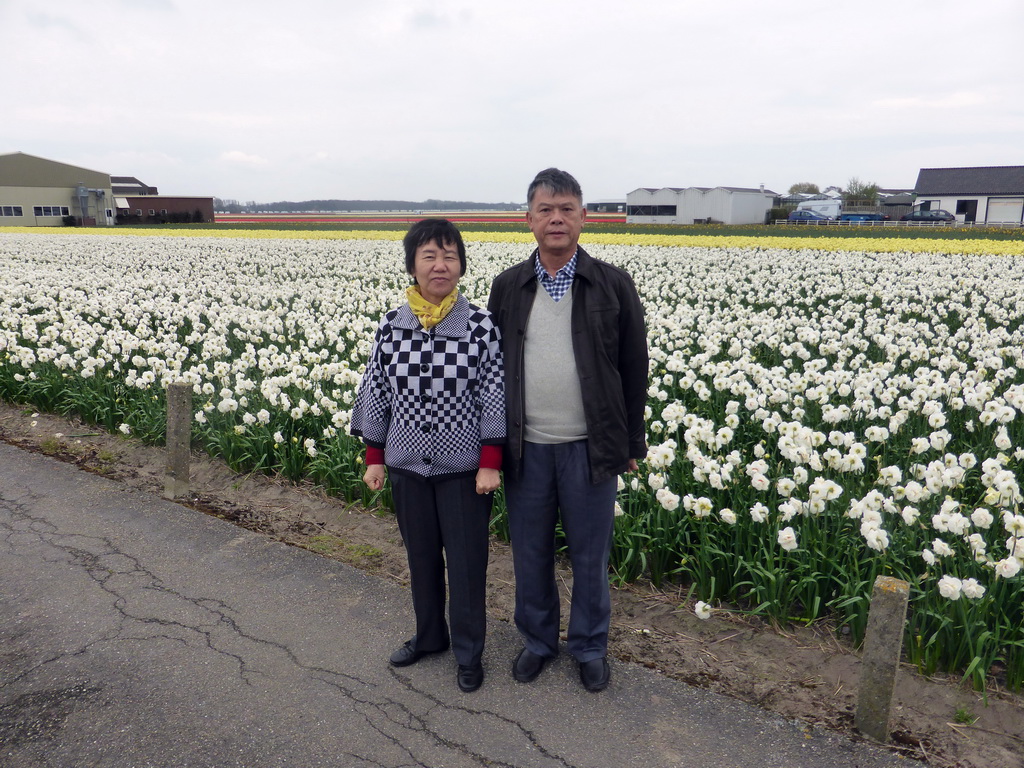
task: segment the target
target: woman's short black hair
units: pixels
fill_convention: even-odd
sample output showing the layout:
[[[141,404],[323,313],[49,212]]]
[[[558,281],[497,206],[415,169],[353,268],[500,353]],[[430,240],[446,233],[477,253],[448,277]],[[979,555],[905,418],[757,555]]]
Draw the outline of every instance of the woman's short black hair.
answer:
[[[418,247],[433,241],[442,246],[453,245],[457,248],[461,266],[460,276],[466,273],[466,250],[460,232],[449,220],[441,218],[426,218],[413,225],[406,234],[403,240],[405,252],[407,273],[413,274],[415,267],[415,257]]]

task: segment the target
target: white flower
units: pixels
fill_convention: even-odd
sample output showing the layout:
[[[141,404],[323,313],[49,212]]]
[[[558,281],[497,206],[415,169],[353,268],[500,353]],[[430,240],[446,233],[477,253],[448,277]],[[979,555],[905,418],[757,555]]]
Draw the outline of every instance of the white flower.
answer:
[[[778,509],[780,513],[780,516],[783,521],[789,521],[799,513],[803,507],[803,505],[801,501],[797,499],[789,499],[779,505]]]
[[[1004,528],[1005,530],[1017,537],[1024,536],[1024,515],[1014,515],[1007,512],[1003,516]]]
[[[224,398],[217,405],[217,410],[222,413],[226,413],[236,411],[238,407],[238,402],[230,398]]]
[[[708,620],[712,614],[712,609],[708,604],[702,601],[698,601],[695,606],[694,612],[699,619],[704,620]]]
[[[980,507],[974,510],[970,517],[973,524],[980,529],[988,529],[994,521],[994,517],[988,509]]]
[[[1015,536],[1010,536],[1005,543],[1005,547],[1009,555],[1019,560],[1024,561],[1024,538],[1020,538]]]
[[[130,427],[127,423],[123,423],[118,426],[119,431],[126,435],[128,435],[132,432]]]
[[[763,523],[769,514],[768,508],[763,503],[757,502],[750,508],[749,513],[754,522]]]
[[[995,563],[995,572],[997,577],[1002,578],[1012,578],[1018,574],[1022,567],[1020,561],[1013,557],[1009,557]]]
[[[944,450],[949,442],[952,439],[952,435],[947,430],[943,429],[932,433],[929,437],[929,443],[934,450],[940,451]]]
[[[961,595],[963,584],[961,580],[953,576],[945,575],[938,581],[938,588],[940,595],[952,601],[958,600]]]
[[[733,510],[728,508],[724,508],[719,511],[719,515],[724,522],[730,525],[735,525],[737,522],[737,517]]]
[[[779,531],[777,539],[779,545],[786,551],[792,551],[798,548],[798,544],[796,534],[792,527],[787,527]]]
[[[695,500],[693,506],[693,513],[696,518],[704,518],[710,515],[714,508],[711,500],[706,497],[700,497]]]
[[[656,492],[656,498],[663,508],[669,511],[673,511],[678,508],[680,499],[680,497],[672,492],[667,488],[662,488]]]
[[[907,500],[913,504],[914,504],[926,498],[928,494],[923,486],[916,481],[909,481],[904,487],[904,495]]]
[[[930,447],[928,439],[921,437],[914,437],[911,442],[911,452],[915,454],[920,454],[926,452]]]
[[[932,549],[937,557],[949,557],[953,555],[953,551],[947,543],[941,539],[935,538],[932,543]]]
[[[867,546],[872,549],[878,551],[884,551],[888,548],[890,541],[887,532],[880,528],[875,527],[868,530],[864,535]]]
[[[985,587],[980,584],[976,579],[973,578],[963,579],[961,586],[964,596],[970,599],[980,599],[985,593]]]

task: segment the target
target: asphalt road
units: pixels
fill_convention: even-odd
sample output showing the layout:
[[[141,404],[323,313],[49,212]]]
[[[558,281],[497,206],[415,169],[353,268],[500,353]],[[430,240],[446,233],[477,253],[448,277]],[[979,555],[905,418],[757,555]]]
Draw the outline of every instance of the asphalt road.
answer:
[[[406,766],[514,766],[518,768],[731,767],[907,766],[914,763],[876,747],[807,728],[742,703],[663,678],[639,666],[612,662],[612,685],[600,695],[585,692],[566,653],[529,686],[513,682],[508,669],[520,643],[512,626],[492,620],[484,660],[487,678],[480,691],[463,695],[455,685],[455,663],[449,654],[430,657],[407,669],[390,668],[386,656],[405,639],[413,623],[407,591],[354,569],[43,457],[0,443],[0,764],[6,768],[264,766],[383,768]]]

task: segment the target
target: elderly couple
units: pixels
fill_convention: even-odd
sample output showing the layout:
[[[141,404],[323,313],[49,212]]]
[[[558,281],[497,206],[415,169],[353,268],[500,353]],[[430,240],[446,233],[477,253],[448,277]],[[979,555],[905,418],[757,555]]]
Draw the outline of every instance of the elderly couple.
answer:
[[[527,260],[504,271],[493,281],[487,311],[471,304],[456,288],[466,269],[465,248],[459,231],[443,218],[419,221],[404,237],[406,268],[414,282],[407,290],[408,303],[386,314],[380,323],[354,406],[351,431],[366,443],[366,485],[381,490],[388,468],[399,528],[407,549],[416,634],[391,655],[389,663],[400,668],[452,647],[458,667],[457,682],[462,691],[472,692],[482,685],[486,617],[485,592],[491,502],[503,469],[516,583],[515,622],[525,644],[511,667],[515,681],[531,683],[559,650],[560,602],[554,571],[556,522],[561,521],[573,572],[567,645],[587,691],[606,689],[610,674],[606,659],[610,612],[608,572],[618,474],[637,469],[637,459],[646,456],[644,418],[649,360],[642,306],[629,274],[589,255],[577,245],[586,216],[580,185],[571,175],[552,167],[539,173],[528,188],[527,222],[539,246]],[[446,623],[446,565],[449,606]]]

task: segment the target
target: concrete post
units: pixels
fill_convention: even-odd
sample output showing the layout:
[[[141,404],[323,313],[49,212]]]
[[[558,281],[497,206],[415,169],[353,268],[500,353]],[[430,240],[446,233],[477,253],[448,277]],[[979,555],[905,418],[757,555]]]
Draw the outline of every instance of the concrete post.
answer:
[[[168,465],[165,483],[164,497],[168,499],[178,498],[187,495],[189,491],[192,406],[192,385],[182,382],[176,382],[169,385],[167,391],[167,414],[166,445],[168,457]]]
[[[888,742],[890,711],[897,670],[900,661],[909,595],[909,584],[901,580],[879,575],[874,584],[864,645],[855,725],[863,734],[880,742]]]

